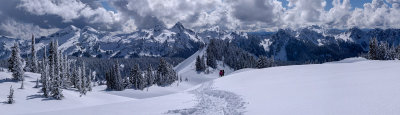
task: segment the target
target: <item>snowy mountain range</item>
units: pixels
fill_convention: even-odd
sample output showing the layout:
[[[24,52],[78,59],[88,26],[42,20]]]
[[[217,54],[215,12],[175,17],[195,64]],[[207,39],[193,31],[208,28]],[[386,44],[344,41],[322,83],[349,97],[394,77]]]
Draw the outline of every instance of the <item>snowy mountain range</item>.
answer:
[[[148,56],[151,57],[178,57],[187,58],[197,51],[203,46],[208,43],[209,39],[221,39],[226,40],[255,55],[256,56],[261,55],[274,56],[276,60],[291,61],[324,60],[330,59],[335,60],[356,56],[360,53],[368,51],[369,38],[376,37],[380,41],[384,41],[397,46],[400,42],[400,29],[366,29],[352,28],[347,30],[327,29],[317,26],[313,26],[297,29],[282,29],[275,32],[231,32],[219,29],[218,27],[214,27],[197,32],[186,28],[179,22],[172,27],[168,28],[156,26],[149,29],[143,29],[129,33],[116,33],[96,30],[90,27],[78,28],[72,25],[47,36],[36,38],[36,42],[39,55],[41,54],[45,45],[48,45],[51,40],[56,39],[59,43],[62,52],[71,56],[82,57],[113,58],[127,58]],[[21,45],[22,53],[25,56],[30,53],[30,40],[7,37],[3,35],[0,39],[0,59],[6,59],[10,54],[10,48],[14,42],[18,41]]]

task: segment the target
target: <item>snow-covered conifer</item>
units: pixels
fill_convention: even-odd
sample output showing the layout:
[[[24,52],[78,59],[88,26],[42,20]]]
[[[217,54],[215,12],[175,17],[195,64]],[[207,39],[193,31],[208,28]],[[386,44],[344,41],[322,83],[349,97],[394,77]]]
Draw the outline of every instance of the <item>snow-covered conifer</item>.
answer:
[[[15,42],[13,47],[12,48],[12,52],[11,56],[8,61],[9,63],[9,68],[12,73],[12,75],[15,80],[21,81],[25,78],[23,77],[24,73],[22,59],[20,55],[19,43]]]
[[[267,68],[268,66],[268,61],[267,63],[268,59],[264,56],[260,56],[258,60],[257,67],[258,68]]]
[[[24,80],[22,80],[21,83],[20,89],[24,89]]]
[[[9,94],[7,98],[8,98],[7,103],[7,104],[11,104],[15,103],[14,98],[14,90],[11,85]]]
[[[38,61],[36,53],[35,44],[35,39],[34,35],[32,35],[31,48],[31,55],[29,63],[30,62],[29,66],[31,67],[29,67],[31,72],[35,72],[35,73],[39,72],[38,67]]]
[[[153,66],[149,65],[146,71],[145,78],[146,76],[147,82],[147,86],[149,87],[154,84],[155,77],[153,71],[152,67]]]
[[[372,60],[378,60],[378,53],[377,55],[378,51],[378,42],[376,38],[372,38],[370,41],[369,46],[369,50],[368,55],[369,53],[369,58]]]
[[[36,83],[34,87],[34,88],[38,88],[39,86],[39,79],[37,77]]]

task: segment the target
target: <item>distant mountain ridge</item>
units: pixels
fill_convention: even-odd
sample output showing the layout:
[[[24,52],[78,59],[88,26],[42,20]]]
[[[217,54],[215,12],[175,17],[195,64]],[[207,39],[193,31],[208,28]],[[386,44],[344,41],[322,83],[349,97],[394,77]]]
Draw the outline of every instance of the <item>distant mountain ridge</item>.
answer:
[[[226,31],[215,27],[196,32],[190,29],[185,28],[182,23],[177,22],[172,28],[156,27],[148,29],[141,29],[134,32],[117,34],[112,32],[100,31],[90,27],[78,28],[71,25],[52,34],[44,37],[36,38],[36,42],[39,55],[41,55],[43,47],[48,44],[52,40],[58,40],[62,52],[71,56],[82,57],[111,58],[157,57],[179,57],[186,58],[198,51],[200,47],[205,46],[210,39],[219,39],[226,40],[251,53],[256,56],[261,55],[274,56],[276,60],[291,61],[297,61],[339,59],[356,56],[360,53],[368,51],[368,45],[369,41],[372,37],[376,37],[380,41],[385,41],[396,46],[400,43],[400,29],[372,29],[364,30],[357,28],[352,28],[347,30],[327,29],[317,26],[311,26],[294,30],[290,29],[281,29],[276,32],[240,32],[236,31],[232,32]],[[21,45],[21,50],[24,57],[30,53],[30,40],[17,39],[4,36],[0,36],[0,59],[6,59],[10,54],[10,48],[14,42],[18,41]]]

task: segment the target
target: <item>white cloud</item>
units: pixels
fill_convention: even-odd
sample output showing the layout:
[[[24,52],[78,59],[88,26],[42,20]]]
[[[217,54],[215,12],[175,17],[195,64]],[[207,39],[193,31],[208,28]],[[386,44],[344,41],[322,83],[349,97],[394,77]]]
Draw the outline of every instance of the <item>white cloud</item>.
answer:
[[[144,17],[148,15],[157,17],[160,20],[164,22],[167,26],[171,26],[177,22],[180,21],[192,20],[193,16],[197,16],[201,14],[207,13],[207,15],[211,15],[212,13],[216,12],[217,6],[221,6],[222,2],[222,0],[129,0],[127,6],[129,10],[137,12],[141,17]]]
[[[324,20],[326,25],[328,25],[335,28],[346,28],[347,26],[347,20],[350,18],[351,14],[351,7],[350,0],[333,0],[332,3],[333,7],[324,15],[325,19]]]
[[[357,8],[352,12],[352,16],[351,17],[348,21],[348,25],[351,26],[356,26],[364,28],[399,28],[400,26],[400,16],[399,12],[400,9],[395,8],[391,8],[382,0],[374,0],[370,3],[368,3],[364,4],[364,8],[362,9]]]
[[[78,0],[21,0],[21,3],[16,7],[26,10],[26,11],[36,15],[46,15],[48,14],[53,15],[57,15],[63,18],[65,23],[66,22],[70,22],[74,19],[77,19],[81,17],[86,18],[91,23],[103,23],[110,24],[119,21],[119,15],[113,12],[105,10],[104,8],[100,7],[96,9],[93,9],[86,4],[85,4]]]
[[[354,8],[353,10],[349,0],[333,0],[331,9],[325,10],[326,4],[326,0],[288,0],[288,6],[282,6],[282,2],[278,0],[103,0],[110,3],[116,11],[108,11],[104,8],[98,2],[89,0],[19,0],[17,9],[28,12],[36,16],[52,16],[50,23],[38,24],[42,27],[62,27],[68,24],[80,24],[80,26],[90,25],[113,30],[131,31],[143,28],[152,28],[156,26],[164,26],[171,27],[178,21],[183,23],[186,27],[196,29],[196,30],[218,26],[223,29],[242,30],[257,30],[261,29],[268,30],[276,30],[280,28],[295,28],[313,25],[320,25],[329,28],[347,28],[355,26],[363,28],[400,28],[400,0],[374,0],[370,3],[366,3],[363,8]],[[59,17],[63,18],[61,24],[55,24],[54,20],[58,20]],[[31,24],[39,21],[27,21]],[[0,11],[8,15],[8,12]],[[35,18],[38,20],[44,18]]]
[[[322,23],[323,14],[325,13],[324,7],[326,6],[326,1],[324,0],[288,0],[289,4],[288,3],[289,8],[285,13],[283,19],[284,23],[288,24],[288,26],[297,27],[301,27],[301,26],[317,24],[318,25]]]
[[[55,28],[47,29],[43,29],[36,25],[25,23],[16,22],[15,20],[7,20],[0,25],[0,29],[8,33],[12,37],[24,39],[30,39],[30,38],[32,34],[36,36],[46,36],[55,32],[59,30],[60,29]]]

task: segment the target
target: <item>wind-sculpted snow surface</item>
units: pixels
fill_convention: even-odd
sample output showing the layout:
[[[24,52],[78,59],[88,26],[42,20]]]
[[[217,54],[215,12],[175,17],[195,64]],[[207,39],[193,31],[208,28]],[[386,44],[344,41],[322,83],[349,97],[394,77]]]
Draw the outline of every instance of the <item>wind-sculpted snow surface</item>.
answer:
[[[201,85],[200,87],[190,92],[194,94],[195,94],[197,99],[198,103],[195,107],[176,110],[171,110],[167,112],[170,113],[179,113],[183,115],[187,115],[191,114],[196,115],[224,115],[222,114],[229,115],[240,115],[244,113],[246,101],[245,103],[242,98],[239,96],[231,92],[221,90],[217,90],[212,87],[213,82],[211,81]]]

